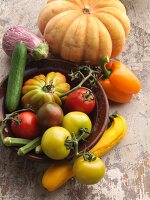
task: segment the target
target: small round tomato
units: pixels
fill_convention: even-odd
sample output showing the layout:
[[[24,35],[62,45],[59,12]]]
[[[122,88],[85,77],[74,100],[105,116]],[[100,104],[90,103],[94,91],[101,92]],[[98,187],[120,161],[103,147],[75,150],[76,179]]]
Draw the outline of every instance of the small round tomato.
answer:
[[[74,134],[78,134],[79,130],[82,128],[87,128],[89,132],[90,132],[92,128],[92,124],[90,118],[85,113],[76,111],[72,111],[74,112],[70,112],[65,115],[62,122],[62,126],[68,130],[71,134],[74,133]]]
[[[11,125],[11,129],[13,133],[16,137],[27,139],[32,139],[36,138],[39,134],[40,130],[37,120],[37,115],[32,112],[26,112],[28,111],[20,113],[18,115],[14,117],[14,120],[12,120]]]
[[[71,133],[70,135],[69,131],[62,127],[56,126],[54,127],[52,127],[46,130],[42,137],[41,144],[42,149],[45,154],[50,158],[56,160],[60,160],[65,158],[69,155],[70,151],[66,146],[65,143],[67,139],[70,139],[71,141]]]
[[[80,111],[85,113],[88,114],[93,110],[95,106],[95,101],[96,103],[94,95],[89,89],[85,88],[81,88],[79,89],[78,89],[68,95],[66,100],[65,103],[65,107],[66,107],[68,111]]]
[[[96,157],[96,159],[91,161],[87,160],[84,160],[84,157],[82,156],[78,158],[77,158],[73,166],[73,170],[74,176],[81,184],[85,184],[89,185],[98,183],[103,177],[105,173],[106,169],[104,164],[102,160],[100,158]]]

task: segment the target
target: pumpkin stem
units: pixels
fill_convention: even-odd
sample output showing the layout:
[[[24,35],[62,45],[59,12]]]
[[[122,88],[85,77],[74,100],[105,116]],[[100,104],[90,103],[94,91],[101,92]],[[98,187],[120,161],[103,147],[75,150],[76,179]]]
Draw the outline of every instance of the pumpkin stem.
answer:
[[[84,14],[91,14],[90,9],[91,8],[87,5],[85,5],[85,6],[82,10]]]

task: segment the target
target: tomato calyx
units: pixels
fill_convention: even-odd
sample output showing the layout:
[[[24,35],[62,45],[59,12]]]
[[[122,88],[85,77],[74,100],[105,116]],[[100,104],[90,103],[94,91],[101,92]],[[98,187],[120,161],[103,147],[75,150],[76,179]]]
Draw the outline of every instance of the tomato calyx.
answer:
[[[84,142],[85,140],[89,135],[90,133],[88,129],[86,128],[80,128],[77,135],[76,136],[73,132],[72,135],[72,139],[71,139],[68,137],[66,138],[65,143],[66,149],[69,150],[74,149],[74,157],[78,157],[83,155],[83,153],[79,153],[78,151],[78,147],[79,141],[83,140]]]
[[[85,140],[90,134],[89,130],[87,129],[89,128],[80,128],[78,132],[78,136],[77,139],[78,141],[83,140]]]
[[[88,153],[90,152],[85,152],[84,154],[83,152],[83,157],[85,161],[87,161],[91,162],[95,160],[96,160],[96,156],[92,154]]]
[[[73,140],[69,139],[69,137],[67,137],[65,141],[65,145],[67,150],[71,150],[73,147]]]
[[[15,125],[20,125],[20,124],[22,120],[18,115],[15,116],[10,118],[11,121],[14,121]]]
[[[52,80],[48,85],[43,86],[42,90],[46,93],[53,93],[54,88]]]
[[[86,101],[91,102],[96,99],[94,98],[91,91],[86,91],[86,92],[82,94],[83,100]]]

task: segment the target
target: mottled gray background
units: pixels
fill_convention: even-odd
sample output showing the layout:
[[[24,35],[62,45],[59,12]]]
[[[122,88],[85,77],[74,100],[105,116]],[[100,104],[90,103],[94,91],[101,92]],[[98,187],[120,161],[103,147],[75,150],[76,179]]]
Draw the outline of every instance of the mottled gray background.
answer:
[[[92,186],[84,186],[79,184],[73,179],[68,182],[56,192],[50,193],[43,189],[41,185],[41,178],[44,171],[49,164],[39,163],[27,160],[23,158],[18,158],[11,150],[4,147],[0,144],[0,200],[50,200],[48,199],[57,200],[125,200],[150,200],[150,99],[150,27],[150,0],[122,0],[127,9],[127,12],[131,21],[131,31],[126,44],[126,48],[120,57],[124,62],[133,69],[142,82],[142,90],[139,94],[135,96],[131,103],[124,105],[111,105],[111,112],[117,110],[126,118],[128,125],[127,137],[116,147],[109,153],[103,157],[103,159],[107,167],[107,172],[104,179],[99,184]],[[21,25],[29,27],[33,31],[37,32],[37,19],[39,11],[46,2],[46,0],[0,0],[0,38],[2,38],[3,34],[10,26],[17,25]],[[2,50],[0,41],[0,80],[3,80],[9,72],[10,65],[10,61]]]

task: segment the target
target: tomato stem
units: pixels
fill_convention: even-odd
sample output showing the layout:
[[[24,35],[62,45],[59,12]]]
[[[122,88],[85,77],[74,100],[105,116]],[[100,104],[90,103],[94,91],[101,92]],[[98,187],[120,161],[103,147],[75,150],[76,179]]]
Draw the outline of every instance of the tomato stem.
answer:
[[[74,157],[76,157],[80,156],[79,152],[78,151],[78,141],[74,133],[71,135],[73,136],[73,140],[74,150]]]
[[[2,123],[0,127],[0,137],[2,142],[3,142],[4,138],[3,132],[6,125],[5,123]]]
[[[96,81],[97,83],[97,80],[93,74],[95,73],[95,74],[99,72],[96,71],[89,68],[91,67],[84,67],[88,69],[88,75],[86,76],[85,77],[81,71],[77,71],[77,72],[72,74],[71,76],[73,76],[73,80],[76,78],[78,78],[79,74],[83,80],[76,86],[67,92],[61,95],[60,94],[60,98],[61,98],[68,95],[78,89],[81,88],[84,83],[85,83],[91,76],[93,80],[89,83],[92,83],[88,85],[90,85],[95,83]]]
[[[80,128],[78,132],[78,136],[77,139],[78,141],[83,140],[85,140],[90,134],[89,130],[87,129],[89,128]]]
[[[8,121],[8,120],[12,120],[13,119],[14,121],[13,117],[19,113],[21,112],[30,111],[35,112],[30,108],[26,108],[28,109],[21,109],[13,112],[9,114],[6,114],[5,118],[2,120],[2,123],[4,123]]]
[[[112,72],[109,70],[107,70],[105,65],[109,62],[109,57],[107,56],[103,56],[102,58],[101,56],[100,63],[101,68],[102,72],[102,77],[105,79],[109,78]]]

